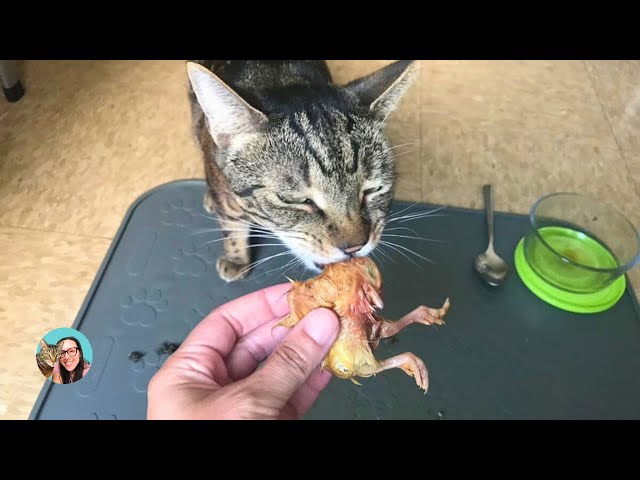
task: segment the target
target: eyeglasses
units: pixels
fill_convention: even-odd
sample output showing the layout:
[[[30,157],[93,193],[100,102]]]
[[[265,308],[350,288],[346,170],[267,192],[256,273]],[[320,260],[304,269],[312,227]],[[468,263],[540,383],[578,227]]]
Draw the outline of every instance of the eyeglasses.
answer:
[[[64,357],[65,354],[67,354],[71,357],[74,357],[77,353],[79,348],[73,347],[66,350],[61,350],[61,357]]]

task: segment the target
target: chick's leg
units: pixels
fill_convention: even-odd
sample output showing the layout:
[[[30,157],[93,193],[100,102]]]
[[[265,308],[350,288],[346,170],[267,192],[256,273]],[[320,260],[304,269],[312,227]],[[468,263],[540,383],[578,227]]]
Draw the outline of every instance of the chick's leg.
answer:
[[[385,338],[393,336],[412,323],[421,323],[427,325],[437,324],[440,325],[444,324],[443,318],[449,309],[450,303],[448,297],[441,308],[437,309],[425,306],[420,306],[415,309],[397,321],[387,320],[382,320],[380,328],[380,338]]]
[[[379,373],[383,371],[395,368],[400,368],[409,375],[414,377],[419,388],[424,389],[426,394],[428,387],[428,372],[424,362],[413,353],[407,352],[379,362],[379,366],[374,373]]]

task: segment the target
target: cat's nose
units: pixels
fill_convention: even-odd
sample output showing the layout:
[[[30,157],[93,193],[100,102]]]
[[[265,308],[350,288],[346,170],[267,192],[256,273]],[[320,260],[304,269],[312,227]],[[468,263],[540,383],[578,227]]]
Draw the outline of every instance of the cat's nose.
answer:
[[[347,245],[342,245],[338,246],[344,253],[350,255],[354,254],[360,250],[364,247],[364,244],[358,245],[354,245],[356,246],[345,244]]]

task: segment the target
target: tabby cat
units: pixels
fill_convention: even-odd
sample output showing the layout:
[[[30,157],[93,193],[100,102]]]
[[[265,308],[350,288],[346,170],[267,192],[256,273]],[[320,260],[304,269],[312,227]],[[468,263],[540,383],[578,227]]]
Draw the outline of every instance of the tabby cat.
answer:
[[[224,236],[224,255],[217,260],[218,274],[227,281],[245,278],[251,262],[249,231],[252,224],[274,234],[313,271],[318,272],[325,264],[357,256],[367,256],[378,244],[394,192],[396,178],[392,151],[383,131],[386,119],[417,75],[417,63],[413,61],[396,61],[371,74],[342,86],[334,84],[325,61],[243,60],[200,60],[187,63],[193,126],[196,141],[202,152],[208,189],[204,199],[204,209],[218,217]]]
[[[41,339],[40,343],[41,349],[36,355],[37,364],[42,374],[47,378],[48,378],[52,375],[55,362],[60,359],[60,347],[56,344],[47,344],[45,340]]]

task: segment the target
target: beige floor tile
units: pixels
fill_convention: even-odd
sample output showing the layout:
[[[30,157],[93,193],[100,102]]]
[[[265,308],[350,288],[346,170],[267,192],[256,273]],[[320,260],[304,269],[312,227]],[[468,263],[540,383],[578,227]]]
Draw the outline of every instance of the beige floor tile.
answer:
[[[37,343],[42,336],[52,329],[71,326],[110,244],[110,240],[90,237],[49,233],[0,226],[0,419],[26,419],[45,381],[36,365],[34,357]]]
[[[0,196],[4,207],[0,213],[0,224],[112,237],[130,204],[141,194],[159,184],[179,178],[202,177],[200,159],[191,138],[184,63],[176,61],[31,61],[24,64],[24,76],[29,92],[22,101],[11,105],[2,121],[4,125],[0,138]]]
[[[629,154],[625,154],[625,159],[627,162],[631,176],[635,183],[640,193],[640,154],[634,155]]]
[[[573,191],[593,194],[619,206],[636,224],[640,224],[640,201],[621,154],[610,133],[591,129],[596,118],[580,123],[566,122],[551,115],[533,114],[523,117],[505,118],[478,123],[449,116],[428,114],[423,117],[423,185],[424,199],[431,202],[482,208],[481,184],[492,183],[497,187],[495,202],[498,210],[526,213],[534,201],[540,196],[557,191]]]
[[[479,186],[491,180],[499,189],[496,196],[496,208],[525,213],[535,198],[549,192],[566,189],[597,192],[600,184],[591,179],[604,174],[604,195],[613,195],[615,201],[629,200],[635,202],[631,180],[583,62],[563,61],[439,61],[423,63],[422,128],[423,196],[424,200],[480,208]]]
[[[588,115],[601,112],[596,96],[583,63],[579,61],[423,61],[424,86],[423,91],[423,108],[425,112],[449,113],[480,121],[517,113],[524,116],[531,112],[542,113],[564,117]]]
[[[640,156],[640,61],[625,61],[605,60],[603,61],[587,61],[586,65],[601,104],[611,124],[612,129],[622,149],[625,154]]]

